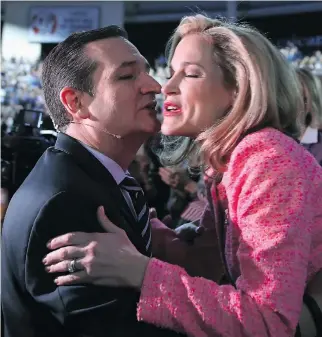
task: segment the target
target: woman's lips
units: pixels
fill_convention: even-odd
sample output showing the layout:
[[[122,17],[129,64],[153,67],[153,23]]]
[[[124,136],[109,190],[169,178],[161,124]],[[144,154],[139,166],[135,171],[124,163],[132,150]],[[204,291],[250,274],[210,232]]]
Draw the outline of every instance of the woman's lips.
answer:
[[[168,117],[172,116],[176,116],[182,113],[181,107],[173,103],[169,102],[165,102],[163,106],[163,115]]]

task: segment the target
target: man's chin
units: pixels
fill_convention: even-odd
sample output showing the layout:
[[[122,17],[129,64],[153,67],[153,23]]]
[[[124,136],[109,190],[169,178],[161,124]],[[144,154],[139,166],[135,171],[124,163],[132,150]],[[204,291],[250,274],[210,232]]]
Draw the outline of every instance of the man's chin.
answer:
[[[149,134],[154,134],[160,131],[161,129],[161,124],[159,120],[155,120],[153,124],[150,125],[145,128],[145,132]]]
[[[159,132],[161,129],[161,122],[159,121],[157,121],[156,126],[154,130],[154,132]]]

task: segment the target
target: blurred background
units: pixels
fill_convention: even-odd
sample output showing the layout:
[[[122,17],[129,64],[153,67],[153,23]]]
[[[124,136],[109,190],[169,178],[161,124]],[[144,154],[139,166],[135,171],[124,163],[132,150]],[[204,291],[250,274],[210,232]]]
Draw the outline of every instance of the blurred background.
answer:
[[[129,38],[152,65],[152,74],[162,85],[165,81],[167,72],[164,51],[167,40],[183,16],[202,11],[212,17],[221,16],[233,20],[248,22],[262,32],[278,46],[281,52],[294,67],[307,69],[318,77],[322,77],[322,1],[81,1],[1,1],[1,134],[2,138],[1,171],[2,184],[1,211],[4,215],[7,202],[29,172],[45,149],[54,143],[56,135],[55,130],[47,113],[42,94],[40,75],[43,60],[53,47],[73,32],[92,29],[113,24],[123,26],[128,32]],[[198,174],[192,177],[185,168],[169,170],[163,168],[148,147],[144,146],[140,151],[131,169],[144,188],[150,200],[150,205],[156,207],[160,217],[172,215],[168,226],[176,227],[182,219],[196,221],[200,215],[202,193],[202,186]],[[162,95],[158,99],[160,112],[162,105]],[[188,205],[193,201],[198,201],[191,209]]]

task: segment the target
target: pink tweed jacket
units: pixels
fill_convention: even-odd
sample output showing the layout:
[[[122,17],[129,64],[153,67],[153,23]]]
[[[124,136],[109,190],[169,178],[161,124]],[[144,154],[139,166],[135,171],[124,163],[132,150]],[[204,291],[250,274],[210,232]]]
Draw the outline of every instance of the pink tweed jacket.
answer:
[[[302,305],[302,298],[306,284],[322,267],[322,169],[312,155],[293,140],[276,130],[267,128],[245,137],[233,152],[222,181],[222,186],[228,201],[231,227],[227,236],[227,245],[226,256],[231,269],[237,278],[236,289],[230,285],[219,285],[215,282],[204,278],[189,276],[183,268],[153,258],[149,262],[143,283],[137,310],[138,320],[164,327],[195,337],[223,336],[236,337],[285,337],[294,336]]]

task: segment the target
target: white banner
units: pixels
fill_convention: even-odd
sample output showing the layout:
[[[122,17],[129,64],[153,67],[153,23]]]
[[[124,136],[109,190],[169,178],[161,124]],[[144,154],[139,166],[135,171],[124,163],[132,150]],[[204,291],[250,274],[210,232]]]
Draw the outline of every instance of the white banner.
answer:
[[[99,28],[99,7],[72,6],[74,7],[32,7],[30,11],[29,32],[29,42],[48,43],[58,43],[62,41],[74,32],[84,31]]]

